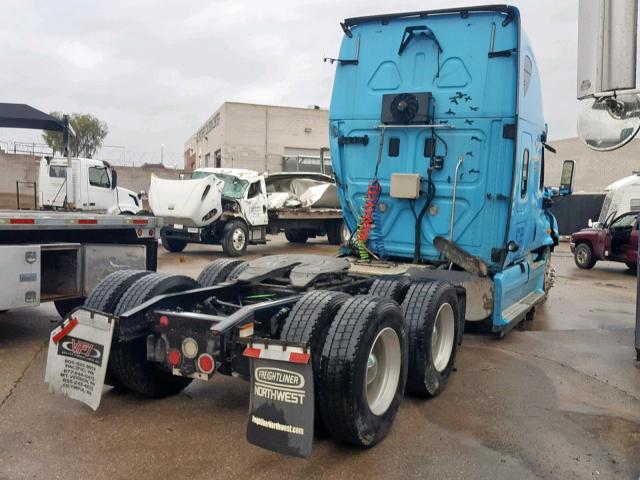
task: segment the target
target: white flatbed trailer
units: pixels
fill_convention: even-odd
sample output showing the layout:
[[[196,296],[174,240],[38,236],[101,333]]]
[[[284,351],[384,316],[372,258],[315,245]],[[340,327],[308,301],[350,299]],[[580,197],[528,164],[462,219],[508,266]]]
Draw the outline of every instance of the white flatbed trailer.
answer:
[[[134,216],[91,214],[76,212],[56,212],[0,210],[0,264],[4,270],[0,278],[0,310],[5,310],[35,306],[48,301],[54,301],[59,313],[64,314],[82,303],[100,280],[114,271],[124,269],[156,270],[158,240],[161,220],[151,216]]]

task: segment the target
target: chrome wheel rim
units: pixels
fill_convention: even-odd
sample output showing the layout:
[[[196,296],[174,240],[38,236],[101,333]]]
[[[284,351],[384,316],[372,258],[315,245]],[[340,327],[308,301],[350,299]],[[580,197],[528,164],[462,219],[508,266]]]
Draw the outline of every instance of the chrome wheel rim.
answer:
[[[345,245],[346,244],[348,243],[350,238],[351,234],[348,227],[347,227],[346,223],[342,222],[341,233],[341,244]]]
[[[235,249],[239,251],[243,249],[245,242],[245,235],[241,228],[237,228],[239,229],[234,230],[232,237],[232,243]]]
[[[455,319],[453,309],[449,303],[443,303],[440,307],[437,313],[433,328],[431,340],[431,353],[433,365],[436,371],[440,373],[444,371],[449,363],[453,349],[455,338]]]
[[[587,260],[587,253],[584,247],[579,247],[577,251],[576,252],[576,257],[578,261],[578,263],[582,264],[586,264]]]
[[[380,331],[374,340],[367,359],[366,374],[366,397],[370,411],[375,415],[381,415],[385,413],[394,399],[400,378],[401,368],[401,351],[399,338],[394,329],[387,327]]]

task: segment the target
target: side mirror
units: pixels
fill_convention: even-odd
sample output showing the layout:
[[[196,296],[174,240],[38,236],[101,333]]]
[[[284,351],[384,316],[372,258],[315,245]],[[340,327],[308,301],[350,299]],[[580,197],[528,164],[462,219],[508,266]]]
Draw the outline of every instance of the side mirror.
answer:
[[[117,185],[117,172],[115,169],[111,169],[112,178],[111,187],[112,189],[116,189]]]
[[[574,171],[575,165],[575,160],[565,160],[563,163],[559,189],[559,195],[570,195],[573,190]]]
[[[141,190],[138,194],[138,198],[141,199],[147,195],[147,192],[145,190]]]

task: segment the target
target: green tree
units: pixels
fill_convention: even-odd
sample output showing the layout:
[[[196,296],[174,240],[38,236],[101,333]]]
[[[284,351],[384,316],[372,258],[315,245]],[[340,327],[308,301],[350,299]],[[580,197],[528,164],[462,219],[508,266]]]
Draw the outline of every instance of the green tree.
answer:
[[[89,114],[82,114],[74,113],[70,115],[70,124],[75,132],[75,137],[71,137],[69,142],[71,155],[75,157],[91,158],[102,145],[104,140],[108,133],[108,128],[106,123]],[[48,131],[44,131],[42,136],[47,145],[53,149],[55,153],[62,153],[64,149],[62,133]],[[49,114],[62,120],[63,116],[62,112],[52,112]]]

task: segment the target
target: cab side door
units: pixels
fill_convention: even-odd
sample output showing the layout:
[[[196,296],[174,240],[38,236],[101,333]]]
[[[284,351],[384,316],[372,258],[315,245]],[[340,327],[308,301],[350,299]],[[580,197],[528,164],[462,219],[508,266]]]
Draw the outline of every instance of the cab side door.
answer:
[[[627,251],[625,263],[631,268],[635,268],[631,265],[636,266],[638,261],[638,238],[640,234],[640,216],[637,216],[630,237],[628,250]]]
[[[610,253],[611,249],[611,233],[610,228],[613,219],[616,213],[617,212],[613,211],[607,217],[602,226],[598,230],[596,239],[594,243],[594,253],[598,259],[604,259],[608,257]]]
[[[245,210],[245,216],[248,223],[252,226],[257,226],[266,225],[268,222],[266,189],[264,179],[260,179],[250,183],[250,184],[246,191]]]
[[[94,210],[105,211],[111,208],[114,204],[114,191],[112,188],[112,180],[110,174],[109,168],[105,166],[88,166],[87,205],[86,210]]]

